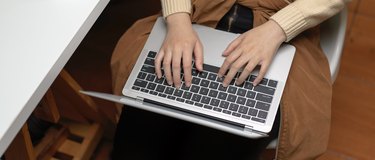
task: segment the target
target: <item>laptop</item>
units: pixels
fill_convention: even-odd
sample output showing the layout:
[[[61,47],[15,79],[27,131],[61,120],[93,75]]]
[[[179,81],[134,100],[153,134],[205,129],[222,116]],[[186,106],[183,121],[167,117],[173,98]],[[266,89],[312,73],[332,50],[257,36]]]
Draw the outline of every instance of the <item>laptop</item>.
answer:
[[[222,78],[218,78],[217,73],[225,58],[220,55],[232,40],[240,35],[218,30],[204,26],[195,24],[193,26],[199,37],[204,47],[204,72],[198,72],[193,66],[192,75],[193,75],[192,86],[186,87],[183,83],[180,89],[168,85],[164,77],[158,79],[155,74],[154,67],[154,59],[162,44],[166,33],[166,26],[163,18],[159,17],[155,23],[148,39],[135,64],[122,92],[124,96],[117,96],[111,94],[87,91],[81,91],[85,94],[119,103],[176,118],[184,120],[238,135],[250,138],[258,138],[266,136],[271,131],[295,52],[295,48],[292,45],[284,44],[279,48],[267,73],[259,85],[253,86],[252,82],[259,71],[255,70],[242,85],[238,86],[234,84],[235,79],[227,88],[222,86]],[[180,77],[183,78],[183,72]]]

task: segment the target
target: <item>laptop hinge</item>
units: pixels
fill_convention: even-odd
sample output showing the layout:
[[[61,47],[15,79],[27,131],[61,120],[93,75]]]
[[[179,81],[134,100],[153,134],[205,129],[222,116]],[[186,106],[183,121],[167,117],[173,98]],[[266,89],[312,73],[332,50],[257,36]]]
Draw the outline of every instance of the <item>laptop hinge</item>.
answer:
[[[245,125],[244,127],[244,131],[247,132],[259,134],[263,136],[268,136],[266,133],[254,130],[252,126]]]
[[[143,103],[144,99],[141,97],[136,96],[138,97],[135,98],[136,102]]]

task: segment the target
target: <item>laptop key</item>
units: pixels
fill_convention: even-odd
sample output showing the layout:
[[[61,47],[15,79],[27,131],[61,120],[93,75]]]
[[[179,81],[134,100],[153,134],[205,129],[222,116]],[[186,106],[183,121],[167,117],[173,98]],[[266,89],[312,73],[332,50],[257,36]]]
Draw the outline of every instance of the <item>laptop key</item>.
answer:
[[[196,77],[193,77],[192,80],[192,84],[199,85],[200,81],[200,79]]]
[[[209,81],[204,79],[202,80],[201,81],[200,86],[204,87],[208,87],[209,85]]]
[[[152,74],[155,74],[155,68],[151,66],[145,65],[143,65],[141,69],[141,71]]]
[[[203,96],[201,100],[201,103],[205,104],[209,104],[209,103],[211,99],[211,98],[204,96]]]
[[[245,119],[249,119],[248,120],[252,117],[245,115],[240,116]]]
[[[223,113],[230,115],[232,112],[227,110],[223,110]]]
[[[204,105],[203,109],[204,108],[211,110],[213,109],[213,107],[209,105]]]
[[[257,100],[264,102],[271,103],[272,102],[272,98],[274,97],[271,96],[259,93],[258,93],[256,97],[256,101]]]
[[[228,93],[236,94],[237,90],[237,88],[232,86],[229,86],[228,91]]]
[[[198,71],[196,69],[192,69],[192,76],[197,76],[198,75]],[[193,64],[193,66],[194,66],[194,65]]]
[[[158,92],[152,91],[149,92],[149,93],[156,96],[157,94],[158,96]]]
[[[228,94],[223,92],[220,92],[218,96],[218,98],[222,100],[226,100]]]
[[[144,88],[146,87],[148,82],[143,80],[137,79],[136,79],[134,83],[134,85],[139,87]]]
[[[205,88],[201,88],[199,92],[199,94],[203,95],[207,95],[209,91],[209,89]]]
[[[219,106],[220,100],[216,99],[212,98],[214,99],[211,99],[210,105],[218,107],[216,106]]]
[[[240,89],[242,88],[238,89],[237,94],[239,96],[240,96],[244,97],[246,94],[246,90],[244,89]]]
[[[147,81],[149,81],[153,82],[156,76],[151,74],[148,74],[146,78]]]
[[[244,105],[246,101],[246,98],[240,97],[238,97],[236,103],[242,105]]]
[[[209,86],[209,88],[213,89],[217,89],[219,85],[219,83],[215,82],[212,81]]]
[[[149,51],[148,56],[148,57],[155,58],[157,53],[153,51]]]
[[[250,107],[254,107],[256,102],[256,101],[249,99],[247,99],[246,104],[246,106]]]
[[[164,82],[165,78],[163,77],[159,78],[156,78],[154,82],[160,84],[162,84]]]
[[[247,114],[247,112],[249,108],[244,106],[240,106],[238,112],[243,114]]]
[[[275,88],[276,88],[277,84],[277,81],[271,80],[269,80],[268,86]]]
[[[215,81],[217,77],[217,75],[213,73],[209,73],[208,78],[210,80]]]
[[[247,91],[246,97],[249,98],[254,99],[256,94],[255,92],[251,91]]]
[[[221,84],[220,83],[218,90],[221,91],[226,92],[226,91],[228,87],[225,87]]]
[[[175,89],[171,87],[167,87],[164,93],[171,95],[173,94],[174,90]]]
[[[231,103],[229,107],[229,110],[237,112],[236,111],[238,110],[239,106],[239,105],[232,103]]]
[[[253,82],[257,77],[258,76],[251,75],[248,80],[251,82]]]
[[[259,84],[266,85],[267,85],[268,81],[268,79],[264,78],[263,78]]]
[[[198,73],[198,77],[203,78],[207,78],[208,74],[208,72],[204,71]]]
[[[189,100],[185,100],[185,103],[192,105],[194,105],[194,102]]]
[[[237,96],[229,94],[227,100],[231,102],[235,102],[237,97]]]
[[[197,94],[195,94],[193,95],[191,100],[195,102],[200,102],[202,96]]]
[[[180,102],[184,102],[185,100],[181,98],[177,97],[176,100]]]
[[[148,93],[150,91],[148,90],[143,88],[142,87],[141,92]]]
[[[257,117],[252,117],[251,120],[262,123],[265,123],[265,120],[263,119],[255,118]]]
[[[139,87],[133,86],[132,85],[132,89],[135,90],[139,91],[141,89]]]
[[[143,63],[149,65],[154,66],[154,59],[150,58],[146,58],[145,62]]]
[[[223,101],[221,101],[219,105],[220,108],[228,109],[229,105],[229,102]]]
[[[188,91],[190,88],[191,87],[187,87],[185,84],[185,82],[182,86],[181,84],[181,89],[184,90]]]
[[[246,88],[247,89],[252,90],[253,86],[253,84],[252,83],[247,81],[246,83],[245,81],[244,88]]]
[[[255,108],[260,109],[265,111],[269,111],[270,107],[270,104],[265,103],[261,102],[258,101],[256,104]]]
[[[159,92],[164,92],[164,91],[166,87],[162,85],[158,85],[156,88],[156,91]]]
[[[168,96],[166,94],[160,93],[157,95],[160,97],[166,98]]]
[[[218,91],[214,90],[210,90],[208,96],[213,97],[211,98],[216,98],[218,94]]]
[[[256,116],[258,114],[258,110],[251,108],[250,108],[248,112],[248,115],[252,116]]]
[[[232,112],[232,115],[236,117],[241,117],[241,114],[234,112]]]
[[[194,105],[199,107],[203,107],[203,104],[195,102]]]
[[[141,79],[145,79],[147,75],[147,74],[143,72],[139,72],[137,78]]]
[[[147,89],[154,90],[155,90],[156,86],[156,84],[151,82],[149,84],[148,82]]]
[[[214,107],[213,110],[218,112],[222,112],[222,109],[217,107]]]
[[[259,111],[258,115],[256,116],[259,118],[266,119],[267,117],[267,115],[268,113],[264,111]]]
[[[203,66],[204,70],[215,73],[216,73],[221,69],[218,67],[207,64],[203,64]]]
[[[173,95],[177,97],[181,97],[183,95],[183,91],[181,90],[175,90],[174,94]]]
[[[167,98],[173,100],[177,99],[176,98],[176,97],[169,95],[168,94]]]
[[[183,98],[187,99],[188,100],[192,97],[192,93],[187,91],[186,90],[183,94]]]
[[[254,87],[254,91],[256,91],[270,95],[274,95],[275,91],[275,89],[273,88],[268,87],[259,85]]]
[[[192,85],[190,91],[196,93],[198,93],[200,88],[199,86]]]

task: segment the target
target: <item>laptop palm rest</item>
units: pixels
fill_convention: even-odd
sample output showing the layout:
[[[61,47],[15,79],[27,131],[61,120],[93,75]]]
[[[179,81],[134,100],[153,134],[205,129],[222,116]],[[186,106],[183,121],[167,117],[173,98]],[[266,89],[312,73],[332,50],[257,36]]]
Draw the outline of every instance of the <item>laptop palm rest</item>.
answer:
[[[243,125],[239,124],[235,124],[231,122],[206,115],[200,113],[188,111],[184,111],[175,107],[162,104],[156,104],[150,100],[145,99],[143,100],[138,100],[130,97],[113,95],[113,94],[89,91],[79,91],[86,95],[110,101],[145,110],[154,112],[160,114],[195,123],[203,125],[209,127],[213,127],[230,133],[249,138],[259,138],[267,136],[266,134],[262,133],[249,129],[245,129]]]

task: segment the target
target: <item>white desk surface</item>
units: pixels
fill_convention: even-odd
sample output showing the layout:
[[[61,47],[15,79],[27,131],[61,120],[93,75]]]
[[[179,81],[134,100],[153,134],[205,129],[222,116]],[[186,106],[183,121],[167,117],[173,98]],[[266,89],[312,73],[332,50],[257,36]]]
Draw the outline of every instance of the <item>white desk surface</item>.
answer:
[[[0,156],[1,156],[25,122],[58,74],[61,70],[107,4],[110,0],[0,0]]]

